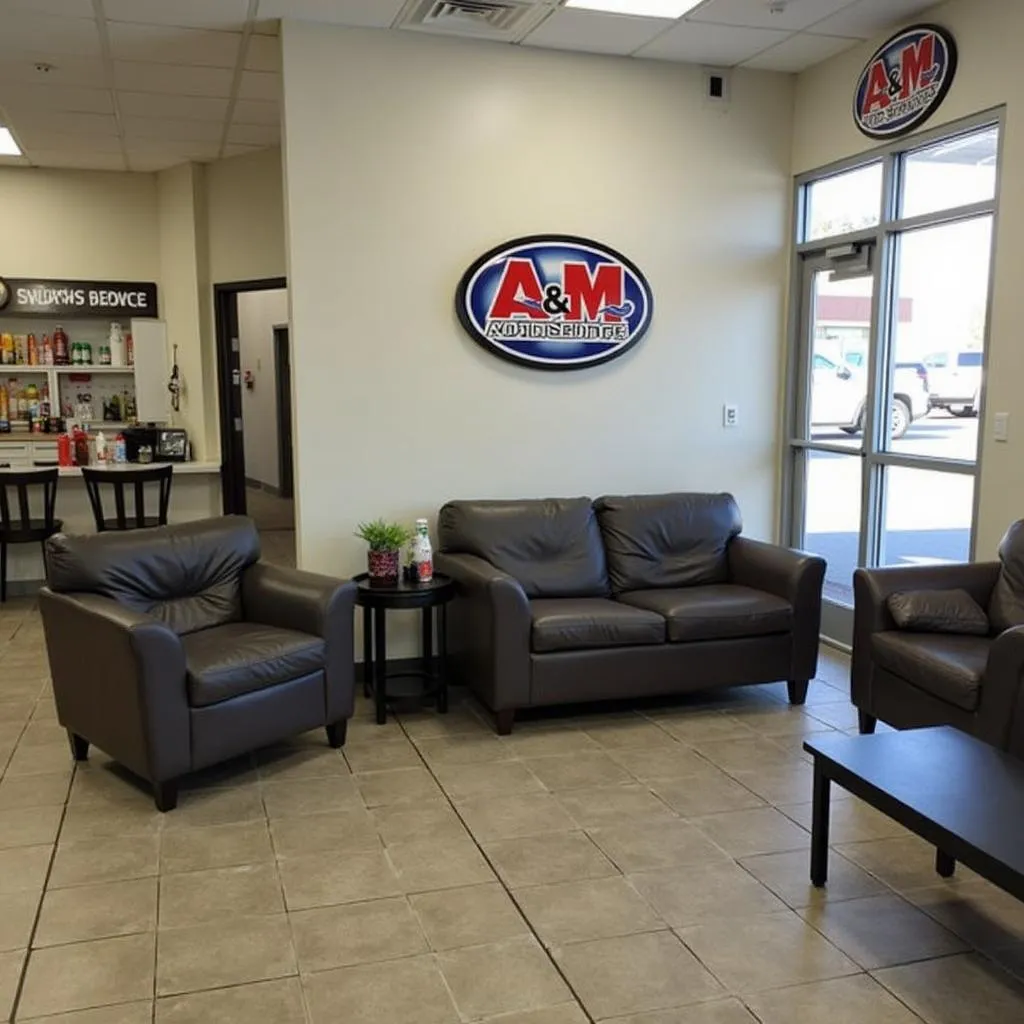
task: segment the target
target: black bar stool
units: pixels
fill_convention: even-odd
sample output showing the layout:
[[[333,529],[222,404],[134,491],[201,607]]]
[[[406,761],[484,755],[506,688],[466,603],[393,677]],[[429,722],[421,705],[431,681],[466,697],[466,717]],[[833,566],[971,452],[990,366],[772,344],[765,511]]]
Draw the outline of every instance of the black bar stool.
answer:
[[[173,467],[168,464],[149,468],[126,467],[115,469],[99,469],[83,467],[82,472],[98,532],[155,527],[167,524],[168,509]],[[147,516],[145,508],[145,484],[156,484],[158,489],[157,500],[157,514]],[[110,486],[113,492],[115,518],[109,519],[104,516],[101,487]],[[126,493],[130,488],[134,494],[134,513],[126,514]]]
[[[37,542],[41,545],[45,571],[46,560],[45,541],[64,527],[62,521],[55,518],[55,503],[59,472],[55,468],[29,471],[0,470],[0,601],[6,601],[7,579],[7,545]],[[32,509],[34,489],[41,491],[41,516],[33,518]],[[16,498],[17,505],[16,514],[12,515],[11,497]]]

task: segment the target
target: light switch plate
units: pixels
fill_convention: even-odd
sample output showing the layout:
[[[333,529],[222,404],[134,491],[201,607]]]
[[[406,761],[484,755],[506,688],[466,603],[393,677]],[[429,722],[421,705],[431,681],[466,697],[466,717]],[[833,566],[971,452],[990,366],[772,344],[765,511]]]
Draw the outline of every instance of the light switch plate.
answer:
[[[723,426],[727,428],[733,428],[739,426],[739,417],[738,406],[727,404],[723,406]]]
[[[1009,413],[1005,412],[994,413],[993,422],[993,437],[995,441],[1003,442],[1007,442],[1009,438]]]

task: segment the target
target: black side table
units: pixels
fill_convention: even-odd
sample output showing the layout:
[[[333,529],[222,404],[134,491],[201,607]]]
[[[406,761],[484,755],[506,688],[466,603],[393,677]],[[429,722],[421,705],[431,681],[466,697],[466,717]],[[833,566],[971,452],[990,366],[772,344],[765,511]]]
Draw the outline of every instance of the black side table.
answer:
[[[376,720],[379,725],[386,723],[388,682],[411,677],[420,680],[415,689],[391,690],[391,696],[435,696],[438,713],[446,713],[448,708],[447,675],[446,607],[456,593],[455,581],[437,573],[429,583],[415,583],[398,580],[386,583],[372,582],[366,573],[353,577],[358,587],[356,601],[363,609],[364,694],[368,691],[371,679],[376,707]],[[386,674],[386,612],[392,609],[403,610],[422,609],[422,671]],[[439,665],[436,677],[432,669],[433,651],[433,610],[439,608]]]

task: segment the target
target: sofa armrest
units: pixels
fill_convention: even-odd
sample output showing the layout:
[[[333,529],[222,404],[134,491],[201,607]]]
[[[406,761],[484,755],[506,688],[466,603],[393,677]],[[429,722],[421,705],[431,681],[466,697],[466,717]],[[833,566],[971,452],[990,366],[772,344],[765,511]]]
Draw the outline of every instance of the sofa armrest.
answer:
[[[788,601],[793,609],[793,649],[790,673],[790,680],[811,680],[816,674],[820,631],[822,589],[826,564],[825,560],[816,555],[742,537],[736,537],[729,545],[728,552],[730,575],[733,583],[765,591]]]
[[[459,677],[476,692],[494,712],[530,705],[530,647],[531,615],[529,601],[521,585],[514,577],[502,572],[483,559],[471,555],[439,553],[434,561],[438,571],[453,578],[457,585],[457,594],[448,616],[448,634],[450,655]]]
[[[854,628],[851,679],[851,695],[854,703],[862,710],[872,713],[871,690],[872,664],[871,657],[871,634],[895,629],[896,625],[888,609],[887,599],[895,593],[920,590],[965,589],[982,607],[986,606],[999,574],[1000,566],[997,562],[910,566],[898,566],[869,569],[861,568],[854,571]]]
[[[1014,735],[1024,723],[1024,626],[1008,629],[997,637],[991,647],[981,690],[977,729],[978,737],[1002,749],[1008,749]],[[1015,752],[1024,757],[1024,747]],[[1024,732],[1019,738],[1024,739]]]
[[[242,600],[243,614],[246,620],[284,629],[289,629],[321,637],[326,641],[327,722],[332,723],[351,717],[354,709],[354,611],[357,588],[356,583],[309,572],[258,562],[245,570],[242,576]]]
[[[133,610],[105,597],[87,593],[56,593],[44,587],[39,597],[59,721],[63,726],[91,742],[152,783],[170,780],[191,770],[191,737],[184,650],[177,634],[156,618]]]

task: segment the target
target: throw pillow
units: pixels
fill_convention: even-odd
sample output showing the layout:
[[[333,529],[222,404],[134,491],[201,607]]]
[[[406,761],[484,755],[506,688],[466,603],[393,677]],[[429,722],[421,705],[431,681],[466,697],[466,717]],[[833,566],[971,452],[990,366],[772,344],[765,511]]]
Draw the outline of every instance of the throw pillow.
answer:
[[[887,602],[890,613],[899,629],[912,631],[986,636],[990,630],[989,620],[984,610],[964,589],[904,592],[890,595]]]
[[[998,552],[1001,565],[999,576],[988,605],[988,613],[993,629],[999,632],[1024,624],[1024,520],[1012,524],[1001,541]]]

